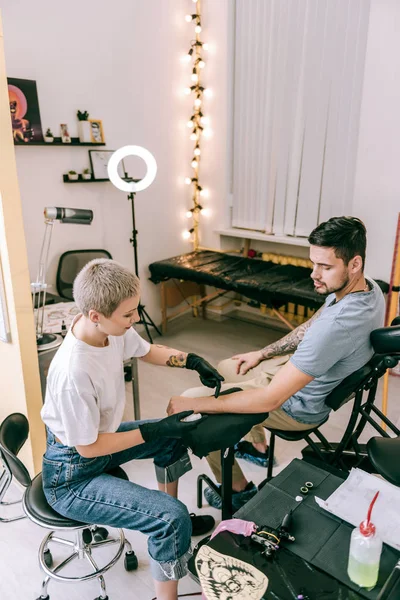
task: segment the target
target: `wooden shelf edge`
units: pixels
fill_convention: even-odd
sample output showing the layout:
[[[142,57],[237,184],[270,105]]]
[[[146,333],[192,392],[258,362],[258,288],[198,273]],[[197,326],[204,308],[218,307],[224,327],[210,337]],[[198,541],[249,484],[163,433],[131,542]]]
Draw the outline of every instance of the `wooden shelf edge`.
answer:
[[[14,143],[14,147],[39,146],[61,146],[66,147],[85,146],[94,147],[103,146],[107,145],[104,143],[80,142],[78,137],[72,137],[70,143],[66,143],[62,142],[60,137],[55,137],[53,142],[37,141],[32,141],[24,143],[22,142],[18,143]]]

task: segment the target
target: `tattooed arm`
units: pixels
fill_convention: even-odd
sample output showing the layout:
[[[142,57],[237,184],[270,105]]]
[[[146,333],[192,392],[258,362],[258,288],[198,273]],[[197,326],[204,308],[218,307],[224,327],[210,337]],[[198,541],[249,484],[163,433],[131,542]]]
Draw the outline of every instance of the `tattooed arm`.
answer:
[[[323,305],[312,317],[285,336],[277,341],[270,344],[261,350],[262,360],[266,360],[275,356],[282,356],[294,352],[304,337],[305,333],[312,323],[315,320],[320,316],[324,307]]]
[[[249,370],[254,368],[262,361],[278,356],[282,356],[294,352],[303,338],[306,331],[311,325],[313,321],[319,317],[324,307],[321,307],[309,320],[299,326],[284,337],[260,350],[236,355],[231,358],[237,362],[236,367],[237,374],[245,375]]]
[[[149,362],[156,365],[185,368],[191,370],[197,371],[203,385],[215,389],[214,394],[216,398],[219,395],[222,381],[224,381],[224,377],[209,363],[203,358],[193,353],[187,353],[164,346],[151,344],[149,353],[142,358],[145,362]]]
[[[175,367],[186,368],[187,353],[165,346],[156,344],[152,344],[148,353],[141,360],[157,365]]]

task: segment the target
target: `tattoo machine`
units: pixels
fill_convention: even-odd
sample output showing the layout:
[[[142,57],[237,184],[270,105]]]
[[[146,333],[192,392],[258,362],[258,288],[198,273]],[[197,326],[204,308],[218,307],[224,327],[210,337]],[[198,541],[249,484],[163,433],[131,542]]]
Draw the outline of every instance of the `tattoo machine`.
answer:
[[[290,511],[284,518],[278,529],[271,528],[267,526],[262,526],[257,528],[256,532],[251,535],[251,539],[257,543],[263,546],[262,554],[269,558],[273,556],[275,551],[279,549],[281,541],[283,539],[291,542],[295,542],[295,537],[289,533],[292,517],[292,511]]]

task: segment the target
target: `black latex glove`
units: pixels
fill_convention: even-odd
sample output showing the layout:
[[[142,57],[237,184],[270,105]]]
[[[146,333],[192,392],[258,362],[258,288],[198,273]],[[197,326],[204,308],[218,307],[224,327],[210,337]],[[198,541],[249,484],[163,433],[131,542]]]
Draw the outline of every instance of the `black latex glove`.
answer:
[[[210,388],[216,388],[214,395],[217,398],[220,392],[221,384],[224,380],[224,377],[209,363],[201,357],[192,353],[187,354],[186,368],[190,370],[194,370],[198,372],[203,385]]]
[[[194,410],[188,410],[167,417],[156,422],[144,423],[139,426],[139,429],[145,442],[149,442],[162,437],[174,438],[179,439],[187,432],[197,427],[207,416],[207,414],[200,419],[190,422],[181,422],[181,419],[193,414]]]

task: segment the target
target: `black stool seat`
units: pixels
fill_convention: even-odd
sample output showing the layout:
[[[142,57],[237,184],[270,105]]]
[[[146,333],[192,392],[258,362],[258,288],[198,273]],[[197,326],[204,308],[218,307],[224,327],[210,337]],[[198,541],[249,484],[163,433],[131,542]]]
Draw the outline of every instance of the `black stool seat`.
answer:
[[[38,474],[32,481],[31,486],[26,491],[24,498],[24,508],[29,517],[34,521],[43,526],[56,529],[84,527],[86,524],[62,516],[52,509],[49,505],[44,494],[42,484],[42,475]]]
[[[305,430],[301,430],[291,431],[274,429],[266,427],[267,429],[279,437],[287,441],[298,441],[303,439],[312,432],[320,428],[328,419],[327,417],[325,420],[318,424],[317,424],[309,429]]]
[[[43,490],[42,481],[42,475],[38,474],[33,480],[29,488],[27,488],[24,498],[24,508],[29,517],[43,526],[56,529],[84,527],[87,523],[76,521],[62,516],[52,509],[48,503]],[[121,467],[117,467],[107,472],[108,474],[121,479],[130,480],[124,471]]]
[[[400,486],[400,437],[395,438],[381,437],[383,438],[374,437],[369,440],[367,444],[367,449],[370,461],[377,472],[394,485]]]

